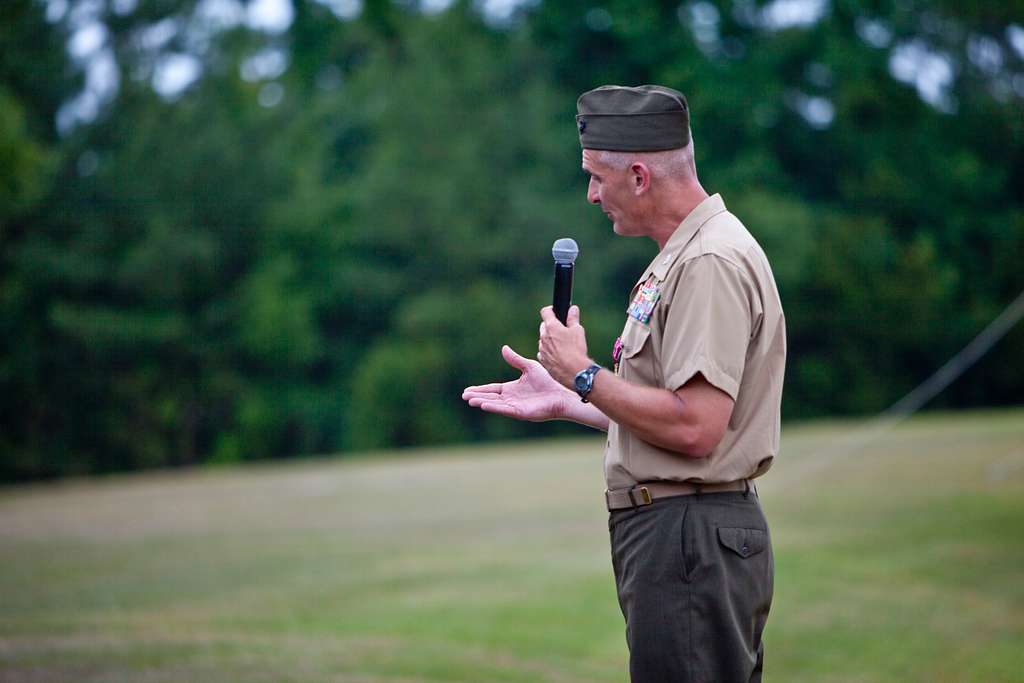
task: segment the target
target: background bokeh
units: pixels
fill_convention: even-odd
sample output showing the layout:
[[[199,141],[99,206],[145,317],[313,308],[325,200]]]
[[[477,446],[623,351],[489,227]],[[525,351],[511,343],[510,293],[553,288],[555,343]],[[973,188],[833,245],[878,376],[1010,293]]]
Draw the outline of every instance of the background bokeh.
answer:
[[[458,398],[464,385],[510,376],[497,351],[505,341],[527,353],[534,347],[538,309],[550,301],[550,242],[568,234],[582,245],[575,286],[594,357],[606,360],[634,278],[656,250],[652,241],[615,239],[603,214],[587,204],[573,117],[576,95],[601,83],[664,83],[689,96],[701,179],[748,225],[770,256],[786,310],[790,344],[784,404],[785,418],[872,413],[892,404],[965,344],[1024,288],[1024,2],[805,0],[693,2],[242,0],[4,0],[0,15],[0,479],[11,481],[72,474],[566,433],[573,425],[521,425],[474,412]],[[932,405],[949,408],[1019,403],[1024,382],[1024,329],[1017,328]]]
[[[226,681],[386,683],[608,683],[625,681],[628,660],[609,559],[600,459],[604,437],[569,424],[524,424],[471,410],[459,400],[463,386],[515,375],[498,356],[501,343],[532,353],[540,308],[551,300],[551,242],[570,235],[581,244],[575,290],[593,355],[606,364],[635,278],[656,252],[653,241],[617,238],[601,211],[587,205],[574,117],[577,94],[603,83],[670,85],[689,96],[700,178],[746,223],[770,256],[786,312],[789,342],[781,452],[757,488],[774,536],[775,598],[766,634],[766,680],[788,683],[1020,683],[1024,675],[1024,325],[1011,320],[969,349],[991,349],[907,421],[932,385],[874,419],[943,365],[1004,310],[1024,311],[1024,1],[814,0],[658,2],[639,0],[0,0],[0,682]]]

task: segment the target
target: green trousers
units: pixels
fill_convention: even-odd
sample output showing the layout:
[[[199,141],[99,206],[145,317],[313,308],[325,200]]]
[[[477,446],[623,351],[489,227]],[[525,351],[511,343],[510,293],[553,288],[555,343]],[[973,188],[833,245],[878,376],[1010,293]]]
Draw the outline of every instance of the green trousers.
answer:
[[[773,557],[767,524],[754,491],[687,495],[660,499],[648,506],[612,512],[609,518],[612,558],[619,602],[626,621],[626,637],[630,653],[630,672],[632,683],[760,683],[763,664],[762,632],[767,619],[773,591]]]

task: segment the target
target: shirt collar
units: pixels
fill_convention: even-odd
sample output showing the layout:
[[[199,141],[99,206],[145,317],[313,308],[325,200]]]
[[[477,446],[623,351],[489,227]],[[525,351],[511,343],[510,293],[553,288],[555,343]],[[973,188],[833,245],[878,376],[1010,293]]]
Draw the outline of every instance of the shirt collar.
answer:
[[[727,210],[721,195],[717,193],[706,198],[688,214],[672,234],[664,247],[649,265],[640,279],[640,283],[646,280],[652,274],[659,280],[663,279],[679,254],[683,249],[693,238],[703,225],[713,217]]]

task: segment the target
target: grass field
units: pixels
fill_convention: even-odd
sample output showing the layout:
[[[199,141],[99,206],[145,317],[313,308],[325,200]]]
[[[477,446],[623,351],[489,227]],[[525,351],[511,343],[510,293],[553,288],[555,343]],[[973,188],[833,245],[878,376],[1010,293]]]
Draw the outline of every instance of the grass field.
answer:
[[[413,452],[394,457],[317,460],[291,464],[139,475],[0,490],[0,681],[189,681],[502,682],[625,681],[626,652],[608,556],[606,514],[602,506],[601,440],[585,439]],[[857,423],[818,423],[785,428],[782,455],[758,488],[775,538],[776,599],[766,634],[766,680],[776,682],[1024,681],[1024,410],[919,417],[846,459],[826,456]]]

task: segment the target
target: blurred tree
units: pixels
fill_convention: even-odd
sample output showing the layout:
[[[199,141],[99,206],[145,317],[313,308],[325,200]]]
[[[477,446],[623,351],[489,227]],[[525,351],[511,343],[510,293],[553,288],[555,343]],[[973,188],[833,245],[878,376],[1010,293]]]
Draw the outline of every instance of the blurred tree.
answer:
[[[47,325],[38,312],[45,295],[36,288],[34,269],[19,262],[17,253],[40,212],[46,211],[45,199],[54,181],[54,173],[61,157],[53,121],[62,96],[79,82],[67,70],[63,44],[65,35],[46,22],[42,5],[31,0],[13,0],[0,6],[0,480],[67,471],[70,457],[54,463],[47,462],[49,439],[62,440],[62,436],[48,432],[54,407],[48,406],[40,386],[51,365],[54,349],[48,342]]]
[[[364,7],[318,0],[291,0],[272,22],[253,3],[162,0],[122,2],[10,0],[0,10],[0,478],[8,479],[566,431],[575,427],[523,425],[465,409],[458,397],[464,385],[512,376],[498,355],[502,342],[532,354],[539,308],[550,301],[549,245],[568,234],[582,245],[575,290],[594,356],[605,362],[622,323],[627,292],[655,249],[648,240],[615,240],[601,212],[587,206],[573,119],[576,95],[601,83],[665,82],[689,95],[701,178],[745,221],[770,254],[787,313],[791,355],[783,410],[788,417],[876,411],[897,399],[964,344],[1024,287],[1019,264],[1024,253],[1024,2],[969,6],[947,0],[802,2],[803,15],[778,2],[522,2],[505,18],[464,0],[443,9],[414,2],[367,2]],[[1018,330],[936,401],[941,406],[1020,401],[1024,333]]]

